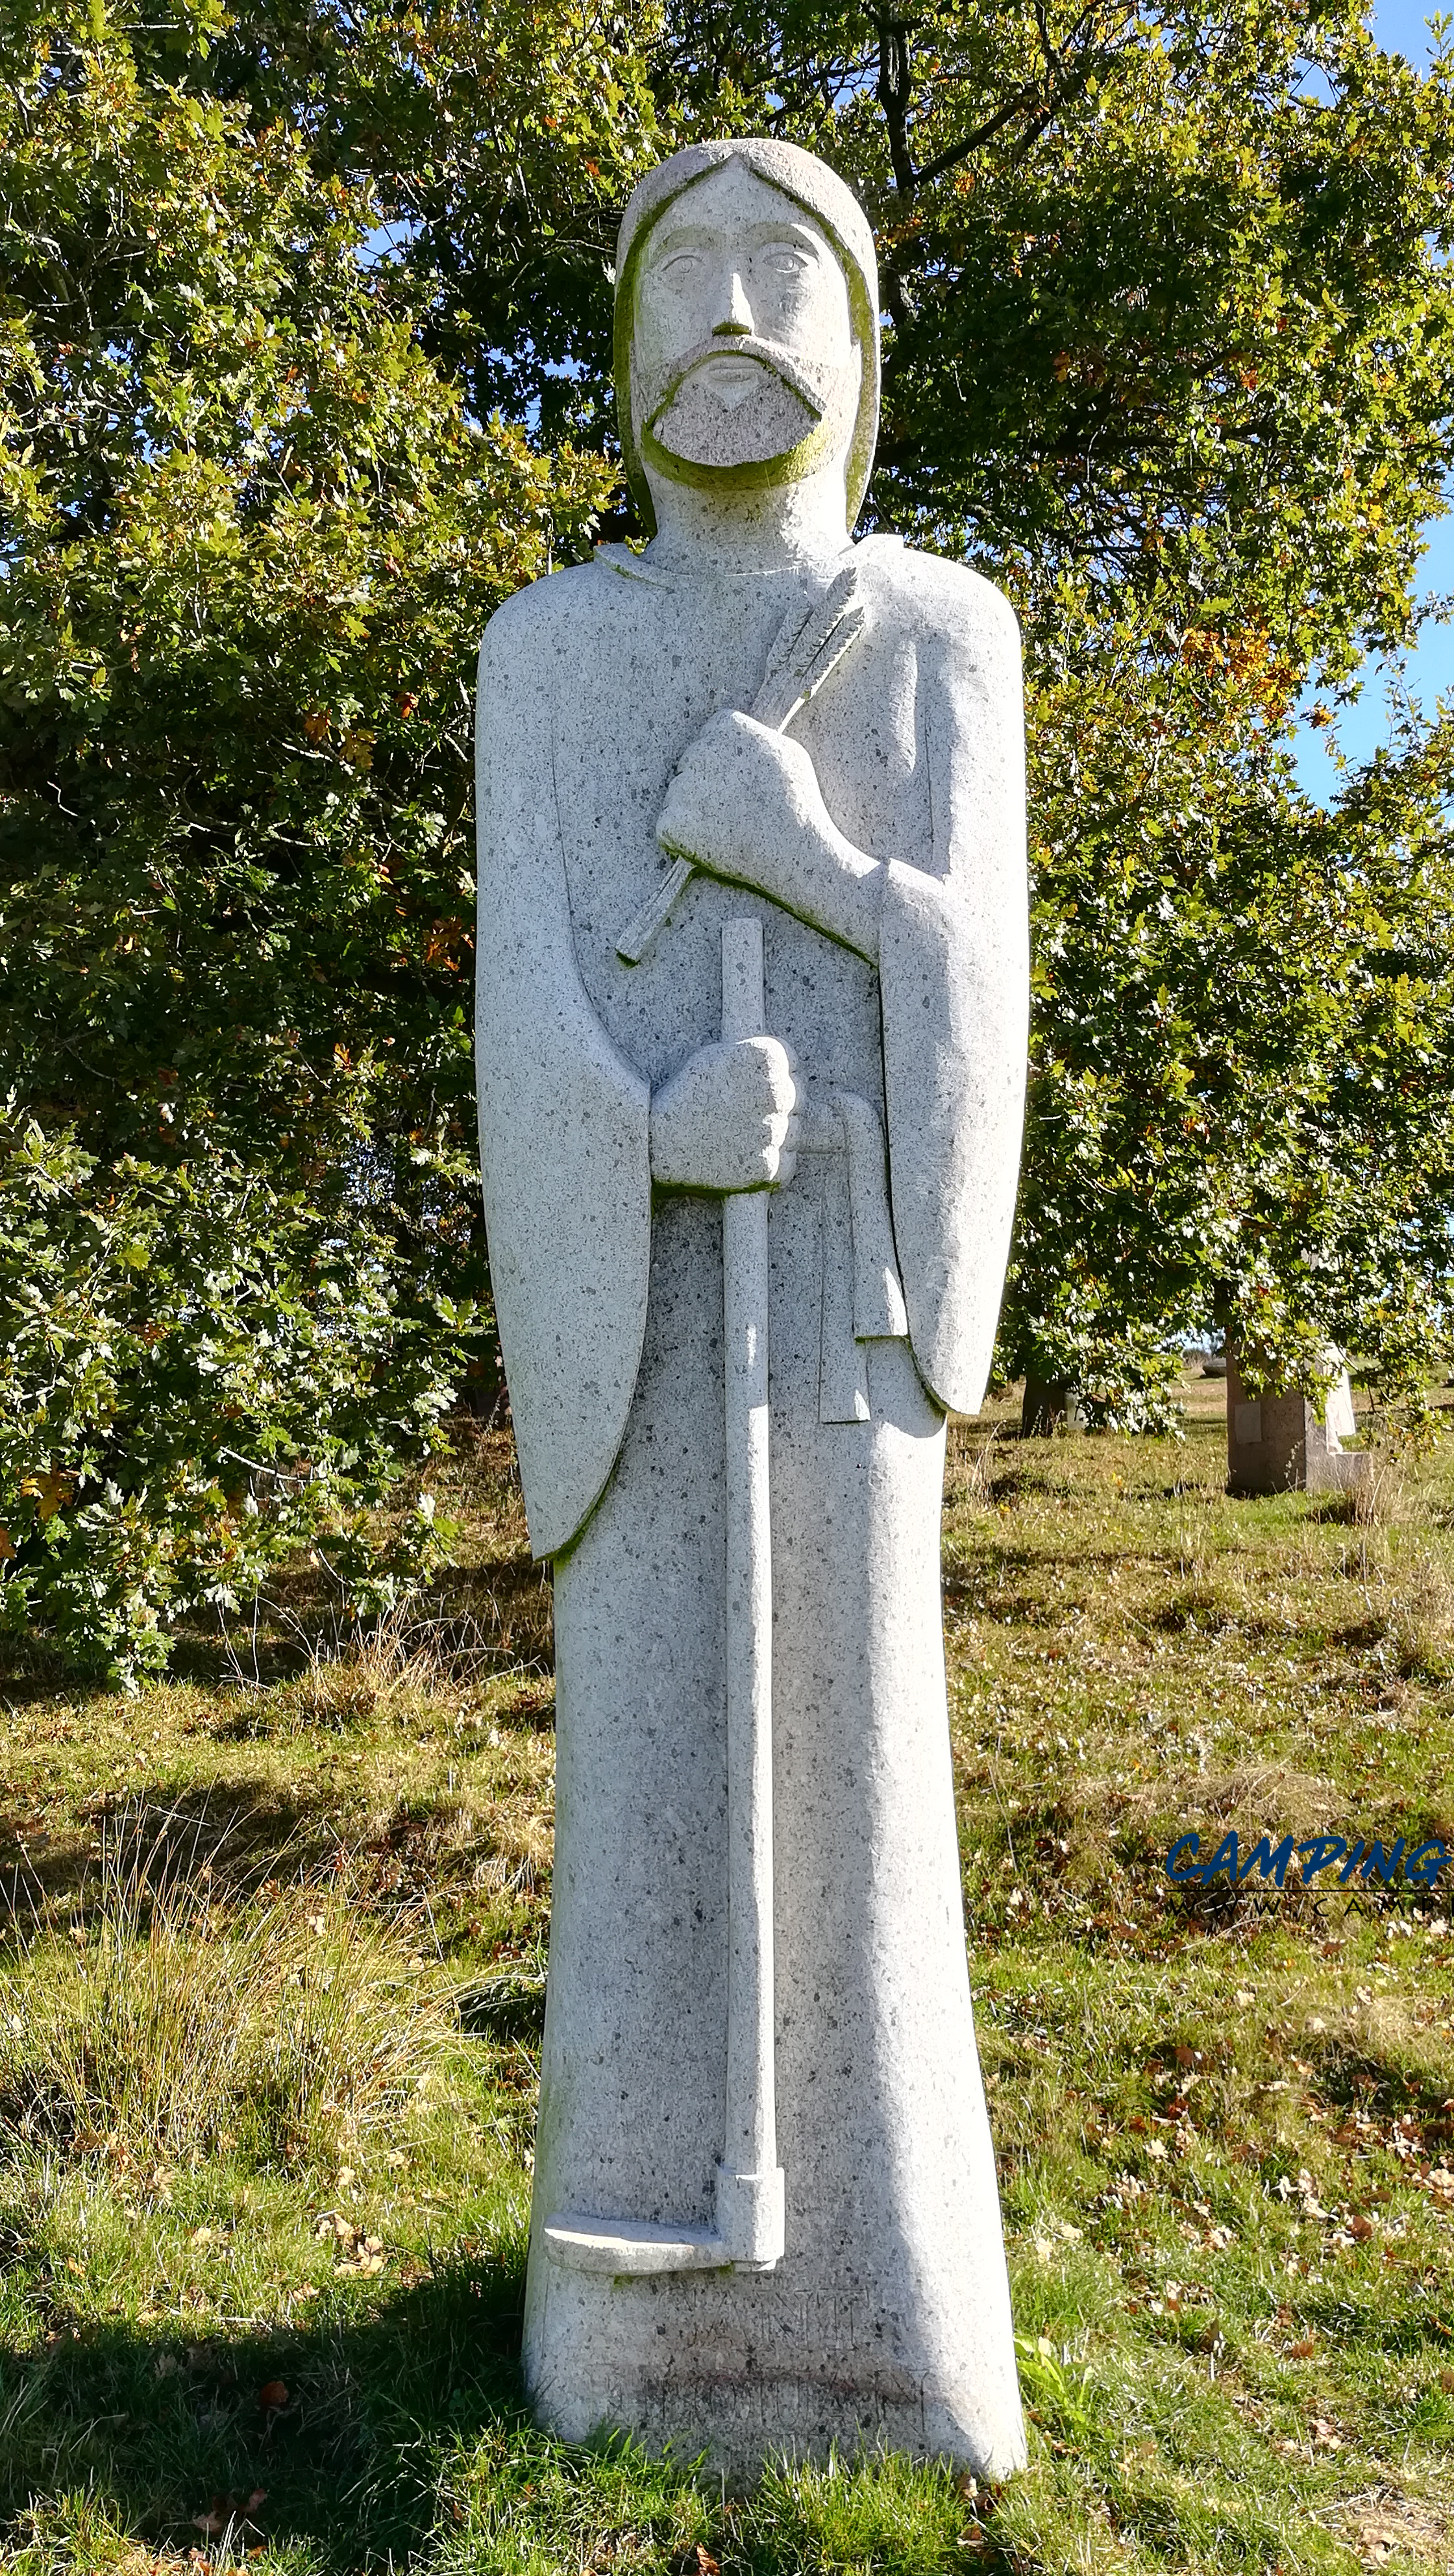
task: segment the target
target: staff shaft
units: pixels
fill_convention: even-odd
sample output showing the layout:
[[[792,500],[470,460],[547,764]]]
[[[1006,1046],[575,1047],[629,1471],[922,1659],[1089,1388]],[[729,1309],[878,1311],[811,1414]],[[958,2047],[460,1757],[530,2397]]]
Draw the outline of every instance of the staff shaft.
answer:
[[[771,1673],[772,1607],[769,1487],[768,1204],[766,1191],[730,1193],[723,1201],[725,1369],[726,1648],[729,1928],[726,2131],[717,2195],[719,2231],[746,2267],[771,2269],[783,2253],[783,2177],[777,2163],[775,2119]],[[764,1013],[762,921],[757,916],[731,917],[723,926],[723,1038],[733,1040],[762,1033]]]

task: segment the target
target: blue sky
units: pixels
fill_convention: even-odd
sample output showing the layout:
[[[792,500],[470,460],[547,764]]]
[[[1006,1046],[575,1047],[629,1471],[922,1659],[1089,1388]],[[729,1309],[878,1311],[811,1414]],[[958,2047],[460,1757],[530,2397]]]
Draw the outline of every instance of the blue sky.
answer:
[[[1340,745],[1351,762],[1364,759],[1389,738],[1389,694],[1377,667],[1369,665],[1361,701],[1341,720]],[[1407,672],[1410,687],[1426,706],[1454,686],[1454,624],[1437,625],[1431,621],[1424,624]],[[1429,45],[1424,9],[1414,0],[1382,0],[1372,14],[1377,40],[1421,67],[1428,61]],[[1418,570],[1419,595],[1454,592],[1454,517],[1453,513],[1430,526],[1428,548]],[[1329,800],[1338,778],[1324,735],[1305,728],[1298,741],[1299,776],[1305,789],[1322,803]]]

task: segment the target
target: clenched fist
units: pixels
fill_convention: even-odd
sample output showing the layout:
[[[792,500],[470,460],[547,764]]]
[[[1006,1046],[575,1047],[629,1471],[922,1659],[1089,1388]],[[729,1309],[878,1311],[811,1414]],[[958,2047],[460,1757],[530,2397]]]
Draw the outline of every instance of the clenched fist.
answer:
[[[811,758],[801,744],[741,713],[728,711],[715,716],[683,756],[670,783],[656,830],[661,847],[719,878],[748,886],[876,963],[883,870],[873,858],[849,842],[828,813]]]
[[[652,1181],[663,1187],[719,1193],[749,1191],[785,1185],[792,1178],[799,1129],[797,1067],[789,1050],[778,1040],[766,1035],[710,1045],[692,1056],[651,1100],[650,1151]]]

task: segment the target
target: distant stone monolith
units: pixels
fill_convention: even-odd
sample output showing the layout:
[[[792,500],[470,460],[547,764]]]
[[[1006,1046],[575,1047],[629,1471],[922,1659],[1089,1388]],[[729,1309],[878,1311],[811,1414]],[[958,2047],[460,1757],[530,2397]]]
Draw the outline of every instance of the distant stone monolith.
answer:
[[[1234,1347],[1229,1340],[1227,1354],[1227,1419],[1228,1489],[1234,1494],[1248,1496],[1290,1490],[1358,1492],[1370,1474],[1368,1453],[1344,1449],[1344,1442],[1357,1437],[1350,1382],[1341,1354],[1328,1348],[1320,1403],[1298,1390],[1283,1389],[1249,1395],[1244,1387]]]

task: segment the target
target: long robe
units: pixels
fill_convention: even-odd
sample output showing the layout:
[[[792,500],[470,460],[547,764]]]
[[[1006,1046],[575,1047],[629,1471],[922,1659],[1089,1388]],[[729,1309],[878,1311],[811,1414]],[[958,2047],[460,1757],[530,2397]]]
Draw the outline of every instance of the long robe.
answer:
[[[533,1546],[554,1561],[557,1674],[556,1862],[525,2340],[526,2376],[542,2418],[573,2439],[608,2423],[742,2469],[778,2446],[813,2452],[866,2435],[1003,2475],[1024,2456],[994,2166],[973,2037],[950,1767],[938,1574],[945,1410],[978,1406],[991,1353],[1016,1183],[1028,990],[1019,638],[1000,594],[966,570],[873,538],[856,549],[870,612],[867,634],[795,724],[839,829],[886,865],[878,967],[757,896],[695,876],[645,960],[626,966],[615,944],[663,875],[653,831],[675,763],[714,711],[750,705],[794,580],[663,571],[613,549],[516,597],[490,622],[479,678],[479,1101],[490,1262]],[[776,2271],[613,2279],[564,2268],[544,2247],[544,2222],[561,2211],[709,2228],[725,2118],[726,1938],[722,1264],[719,1202],[651,1191],[650,1094],[720,1030],[722,922],[748,910],[764,919],[766,1026],[793,1046],[809,1102],[796,1176],[769,1200],[777,2122],[787,2199],[786,2255]]]

